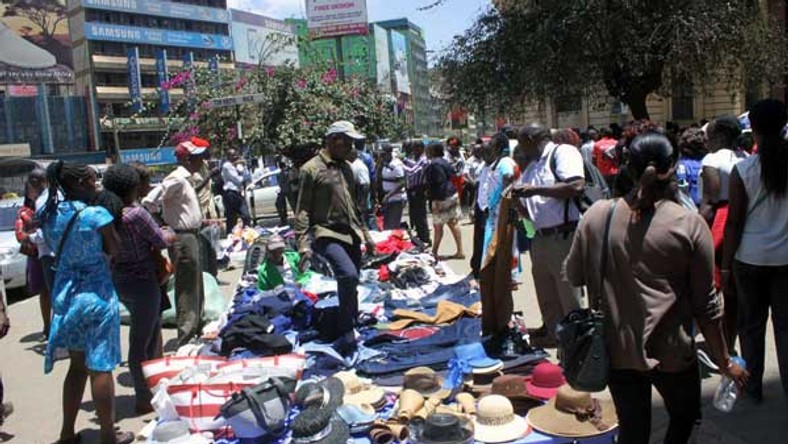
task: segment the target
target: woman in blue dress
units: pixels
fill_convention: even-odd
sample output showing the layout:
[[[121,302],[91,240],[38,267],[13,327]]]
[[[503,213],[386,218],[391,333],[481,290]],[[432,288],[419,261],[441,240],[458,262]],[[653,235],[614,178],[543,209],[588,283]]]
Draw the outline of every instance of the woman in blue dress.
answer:
[[[56,254],[55,266],[56,270],[52,296],[54,314],[45,357],[45,373],[52,371],[56,350],[68,350],[70,365],[63,387],[63,423],[58,444],[74,444],[80,442],[80,436],[75,433],[75,423],[88,377],[91,383],[91,391],[100,423],[102,444],[131,443],[135,435],[128,433],[116,433],[114,429],[114,381],[112,372],[121,361],[119,307],[108,263],[117,250],[117,235],[114,228],[112,216],[105,208],[85,205],[96,197],[96,175],[92,169],[84,165],[66,164],[60,161],[50,165],[46,172],[50,186],[49,199],[39,215],[46,241]],[[58,191],[62,192],[63,200],[58,199]]]

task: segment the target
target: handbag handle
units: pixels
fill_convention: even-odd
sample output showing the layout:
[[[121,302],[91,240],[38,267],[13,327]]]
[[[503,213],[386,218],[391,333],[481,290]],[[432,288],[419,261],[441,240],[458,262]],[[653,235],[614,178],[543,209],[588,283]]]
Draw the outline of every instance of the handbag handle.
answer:
[[[600,284],[600,288],[592,302],[592,309],[595,311],[601,311],[601,308],[603,300],[606,296],[605,283],[605,279],[607,268],[610,233],[611,229],[612,221],[618,201],[619,200],[613,200],[607,214],[603,240],[603,245],[601,250],[600,267],[601,273]]]

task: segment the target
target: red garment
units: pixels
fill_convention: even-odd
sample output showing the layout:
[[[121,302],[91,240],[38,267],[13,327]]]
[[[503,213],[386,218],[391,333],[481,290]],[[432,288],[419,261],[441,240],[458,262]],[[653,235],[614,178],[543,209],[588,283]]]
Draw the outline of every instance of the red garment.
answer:
[[[465,178],[462,176],[452,176],[450,179],[451,183],[454,185],[457,190],[459,196],[462,196],[462,194],[464,186]]]
[[[38,254],[36,245],[31,242],[29,238],[29,232],[34,231],[35,210],[26,206],[22,206],[18,211],[17,218],[15,222],[15,235],[17,240],[20,244],[20,252],[24,255],[37,258]]]
[[[603,176],[610,176],[617,175],[619,171],[619,161],[616,155],[612,158],[604,154],[607,152],[613,152],[618,142],[612,138],[602,138],[594,144],[593,156],[595,165]]]
[[[376,244],[376,252],[379,254],[384,254],[399,253],[410,249],[414,246],[411,242],[404,239],[404,232],[401,230],[393,230],[392,233],[388,239],[380,243]]]
[[[387,334],[405,339],[412,340],[422,339],[431,336],[440,330],[438,327],[430,326],[420,326],[416,327],[413,327],[402,330],[396,331],[391,330],[386,332]]]
[[[721,257],[722,247],[724,239],[724,233],[729,211],[728,205],[726,202],[717,208],[711,230],[716,257]],[[721,275],[719,265],[715,263],[715,285],[718,290],[721,289]]]
[[[387,282],[390,278],[390,271],[387,265],[384,265],[380,267],[378,271],[379,281],[383,282]]]
[[[305,297],[306,297],[311,301],[312,301],[313,304],[318,302],[319,298],[320,297],[316,294],[306,291],[301,290]]]

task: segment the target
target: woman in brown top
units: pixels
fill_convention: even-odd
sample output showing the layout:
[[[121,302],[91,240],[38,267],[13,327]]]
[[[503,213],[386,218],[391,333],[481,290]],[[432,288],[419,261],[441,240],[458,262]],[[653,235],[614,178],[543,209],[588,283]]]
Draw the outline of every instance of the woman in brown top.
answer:
[[[605,315],[605,334],[611,362],[610,388],[620,421],[619,444],[640,444],[650,442],[652,384],[661,393],[670,417],[665,443],[686,443],[700,417],[700,379],[691,327],[693,319],[697,322],[723,374],[743,384],[747,372],[730,361],[722,331],[723,305],[713,286],[713,246],[708,226],[700,216],[685,209],[675,202],[674,182],[677,151],[665,136],[652,132],[637,137],[630,146],[627,170],[637,186],[624,199],[598,202],[585,215],[580,224],[567,260],[567,275],[574,286],[587,285],[591,295],[597,294],[604,283],[602,310]],[[612,214],[606,270],[600,273],[605,226],[611,210]]]

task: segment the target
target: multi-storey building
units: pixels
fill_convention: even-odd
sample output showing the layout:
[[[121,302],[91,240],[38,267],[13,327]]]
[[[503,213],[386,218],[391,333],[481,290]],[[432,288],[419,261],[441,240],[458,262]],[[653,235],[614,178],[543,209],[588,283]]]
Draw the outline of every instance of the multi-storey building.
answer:
[[[233,69],[233,44],[230,32],[230,17],[225,0],[183,0],[169,1],[147,0],[68,0],[68,16],[73,44],[75,80],[78,88],[89,91],[93,98],[97,139],[101,148],[118,149],[152,147],[159,145],[165,135],[168,124],[167,117],[155,110],[136,113],[129,104],[130,100],[128,50],[137,48],[139,56],[141,96],[154,96],[160,83],[156,68],[156,55],[159,50],[166,50],[168,72],[176,73],[184,69],[185,64],[191,63],[195,66],[207,66],[210,60],[216,58],[220,69]],[[172,102],[181,100],[183,89],[172,89],[169,94]]]

